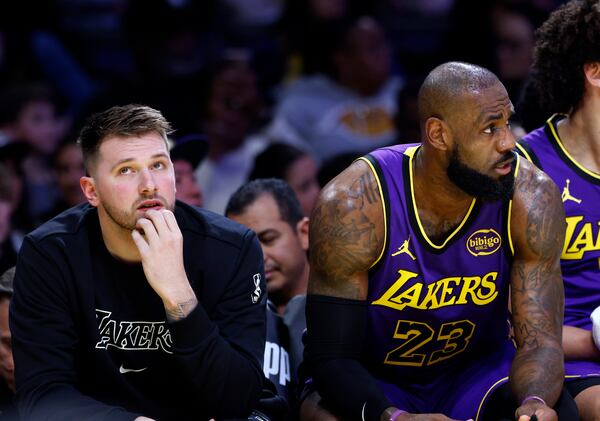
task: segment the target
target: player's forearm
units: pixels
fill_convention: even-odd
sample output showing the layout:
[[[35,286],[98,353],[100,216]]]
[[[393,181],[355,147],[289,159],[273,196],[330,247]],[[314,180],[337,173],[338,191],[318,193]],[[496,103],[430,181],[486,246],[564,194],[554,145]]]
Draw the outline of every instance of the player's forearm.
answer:
[[[595,345],[591,331],[571,326],[563,326],[563,345],[565,360],[600,360],[600,351]]]
[[[516,399],[520,403],[525,397],[533,395],[541,397],[551,407],[555,404],[560,394],[562,388],[564,377],[563,353],[561,345],[558,340],[547,340],[540,341],[537,347],[518,350],[512,364],[510,375],[510,384]]]

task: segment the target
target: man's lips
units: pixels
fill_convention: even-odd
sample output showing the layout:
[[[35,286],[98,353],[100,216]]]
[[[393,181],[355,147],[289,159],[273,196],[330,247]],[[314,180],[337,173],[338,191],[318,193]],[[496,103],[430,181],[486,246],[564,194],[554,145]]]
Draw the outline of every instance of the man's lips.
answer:
[[[139,210],[144,210],[155,209],[164,207],[163,203],[159,200],[154,199],[150,200],[145,200],[140,203],[137,208]]]
[[[497,172],[503,175],[504,175],[508,174],[511,170],[512,169],[512,165],[515,159],[514,154],[512,154],[509,158],[502,161],[495,165],[494,168]]]

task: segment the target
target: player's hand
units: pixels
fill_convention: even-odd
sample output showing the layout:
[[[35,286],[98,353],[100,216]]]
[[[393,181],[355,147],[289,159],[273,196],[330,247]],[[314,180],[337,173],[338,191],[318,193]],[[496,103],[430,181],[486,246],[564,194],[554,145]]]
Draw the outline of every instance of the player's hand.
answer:
[[[144,217],[139,219],[136,224],[136,229],[132,231],[132,237],[139,251],[145,275],[150,285],[163,301],[168,315],[170,309],[174,309],[177,313],[180,309],[179,306],[184,305],[188,307],[193,303],[192,310],[195,305],[196,297],[188,281],[183,262],[183,237],[174,215],[171,211],[163,209],[159,211],[155,210],[149,210]],[[186,316],[186,311],[183,311],[182,316]]]
[[[524,404],[517,409],[515,414],[517,421],[534,421],[537,417],[537,421],[559,421],[556,412],[551,408],[545,405],[540,402],[533,401],[529,401]],[[531,417],[535,414],[535,418]]]
[[[597,348],[600,349],[600,306],[599,306],[592,312],[590,318],[592,322],[593,326],[592,327],[592,334],[594,342]]]

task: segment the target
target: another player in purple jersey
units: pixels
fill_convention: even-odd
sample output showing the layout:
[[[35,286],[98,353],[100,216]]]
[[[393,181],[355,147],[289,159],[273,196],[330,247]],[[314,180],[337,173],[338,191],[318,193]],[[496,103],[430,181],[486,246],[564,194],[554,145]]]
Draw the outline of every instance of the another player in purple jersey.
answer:
[[[316,388],[326,406],[343,419],[380,421],[472,419],[483,420],[511,419],[528,420],[535,414],[539,420],[557,420],[557,413],[552,409],[561,393],[564,375],[561,339],[563,292],[559,261],[565,230],[564,213],[556,185],[536,167],[514,154],[515,140],[507,123],[514,110],[505,88],[493,73],[475,65],[453,62],[436,67],[427,77],[418,95],[423,143],[379,149],[354,163],[324,188],[311,217],[310,238],[311,269],[307,307],[308,340],[305,357]],[[509,339],[507,322],[509,294],[517,349]]]
[[[533,82],[546,109],[559,113],[551,117],[545,125],[524,137],[519,146],[523,152],[552,178],[561,192],[567,221],[566,239],[562,250],[561,263],[565,289],[565,318],[563,332],[563,345],[565,356],[566,387],[574,397],[583,421],[600,419],[600,335],[592,336],[594,328],[600,333],[600,320],[591,321],[590,316],[600,304],[600,174],[600,7],[599,1],[570,1],[551,15],[538,32],[533,73]]]

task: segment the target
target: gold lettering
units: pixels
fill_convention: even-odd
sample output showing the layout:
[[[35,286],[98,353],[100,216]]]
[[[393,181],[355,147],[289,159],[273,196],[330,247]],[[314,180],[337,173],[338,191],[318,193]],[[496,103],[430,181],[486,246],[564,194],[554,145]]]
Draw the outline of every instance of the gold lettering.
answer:
[[[399,303],[399,300],[404,294],[394,297],[400,290],[409,280],[414,278],[418,276],[418,273],[407,271],[400,269],[398,271],[399,277],[389,289],[377,300],[372,302],[373,305],[380,305],[390,307],[398,310],[402,310],[408,303]],[[419,282],[419,288],[419,295],[422,287]],[[417,300],[418,302],[418,295]]]
[[[499,292],[496,289],[496,285],[494,281],[497,279],[498,272],[490,272],[483,277],[481,281],[481,287],[476,292],[476,297],[478,298],[473,297],[473,302],[478,305],[485,305],[491,302],[495,299]],[[488,289],[489,291],[485,296],[482,292],[482,289]]]
[[[468,277],[448,277],[428,284],[421,282],[416,282],[407,288],[408,281],[417,277],[419,274],[403,270],[398,270],[399,276],[392,286],[388,288],[380,298],[372,302],[373,305],[380,305],[399,310],[409,307],[422,310],[435,309],[452,305],[464,305],[472,302],[477,305],[486,305],[493,301],[498,295],[497,287],[495,282],[498,277],[498,272],[491,272],[481,277],[476,276]],[[458,286],[461,292],[456,291]]]
[[[429,284],[427,288],[427,294],[418,307],[418,308],[423,309],[434,308],[438,308],[439,304],[437,300],[437,295],[441,285],[439,281],[434,283]]]
[[[566,251],[567,259],[580,259],[586,251],[594,250],[593,238],[592,229],[591,223],[585,223],[581,228],[575,239]],[[570,240],[574,233],[570,233],[571,235]],[[569,226],[566,227],[569,229]]]
[[[463,285],[458,299],[455,304],[467,304],[468,302],[465,295],[469,294],[472,296],[473,300],[477,300],[475,290],[479,285],[481,281],[481,277],[463,277]]]
[[[442,285],[442,290],[440,299],[439,306],[440,307],[448,306],[454,304],[456,300],[456,297],[451,295],[455,289],[448,285],[452,282],[459,286],[461,279],[460,277],[448,277],[450,278],[445,278],[437,282]],[[447,298],[451,298],[448,301]]]

